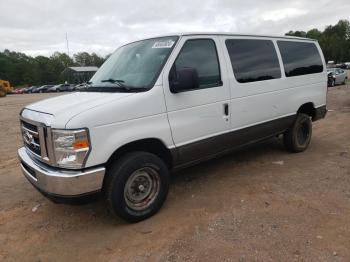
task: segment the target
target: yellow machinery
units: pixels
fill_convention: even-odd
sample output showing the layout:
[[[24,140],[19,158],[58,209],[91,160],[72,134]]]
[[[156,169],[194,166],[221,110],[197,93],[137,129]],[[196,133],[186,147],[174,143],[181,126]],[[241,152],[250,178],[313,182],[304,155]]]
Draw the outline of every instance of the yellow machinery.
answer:
[[[6,96],[7,93],[11,93],[13,90],[13,88],[11,86],[9,81],[3,80],[0,79],[0,97]]]
[[[0,97],[2,97],[6,96],[5,88],[1,85],[3,84],[0,84]]]

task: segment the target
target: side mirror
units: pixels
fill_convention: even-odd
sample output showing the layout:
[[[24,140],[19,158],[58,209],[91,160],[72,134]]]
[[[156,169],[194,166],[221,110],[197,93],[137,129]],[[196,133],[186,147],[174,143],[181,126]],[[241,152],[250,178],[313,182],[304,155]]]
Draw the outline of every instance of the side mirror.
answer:
[[[193,68],[183,68],[177,71],[176,72],[174,66],[169,76],[169,81],[170,91],[173,93],[178,93],[183,91],[197,89],[199,86],[199,80],[197,70]]]

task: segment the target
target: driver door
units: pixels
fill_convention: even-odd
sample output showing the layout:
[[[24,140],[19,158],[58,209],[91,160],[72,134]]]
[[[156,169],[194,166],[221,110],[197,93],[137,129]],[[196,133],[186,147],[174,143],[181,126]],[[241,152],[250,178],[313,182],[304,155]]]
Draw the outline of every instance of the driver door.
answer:
[[[163,79],[163,84],[168,117],[174,143],[177,150],[180,164],[190,163],[197,160],[217,153],[226,149],[228,144],[223,135],[227,133],[230,127],[230,115],[229,106],[230,96],[229,83],[220,42],[216,36],[183,36],[175,49],[164,70]],[[199,85],[196,89],[182,90],[177,93],[170,92],[169,76],[184,68],[190,68],[196,70],[199,80]]]

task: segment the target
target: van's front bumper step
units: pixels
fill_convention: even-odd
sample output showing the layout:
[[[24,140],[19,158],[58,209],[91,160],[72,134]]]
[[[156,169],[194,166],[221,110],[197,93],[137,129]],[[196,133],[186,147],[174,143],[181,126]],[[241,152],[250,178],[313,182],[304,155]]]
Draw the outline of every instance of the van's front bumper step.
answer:
[[[46,195],[60,196],[65,197],[72,197],[84,195],[91,193],[97,192],[101,190],[105,173],[105,167],[100,167],[91,169],[71,171],[72,170],[66,170],[50,167],[32,159],[24,146],[18,150],[18,155],[21,162],[21,168],[24,175],[38,190]]]

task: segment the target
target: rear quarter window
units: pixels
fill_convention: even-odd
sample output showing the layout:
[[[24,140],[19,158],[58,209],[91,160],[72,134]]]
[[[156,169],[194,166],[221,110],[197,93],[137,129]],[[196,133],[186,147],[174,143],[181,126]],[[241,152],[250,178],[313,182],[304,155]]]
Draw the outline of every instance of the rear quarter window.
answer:
[[[310,74],[319,73],[323,72],[323,65],[321,57],[319,52],[315,44],[311,43],[291,41],[277,41],[278,46],[280,51],[283,62],[286,77],[290,77]]]

